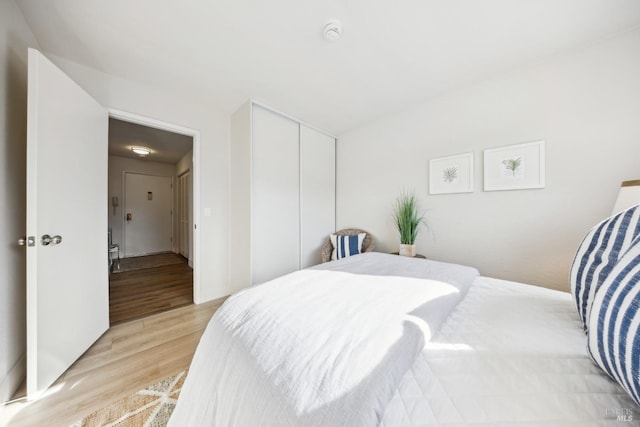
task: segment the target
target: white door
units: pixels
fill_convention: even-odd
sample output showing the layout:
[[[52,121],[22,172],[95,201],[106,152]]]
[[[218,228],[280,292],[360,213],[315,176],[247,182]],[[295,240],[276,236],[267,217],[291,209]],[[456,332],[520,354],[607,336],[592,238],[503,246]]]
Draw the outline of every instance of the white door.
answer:
[[[172,177],[130,173],[125,173],[125,244],[124,253],[126,257],[152,254],[172,251]]]
[[[252,284],[258,284],[299,269],[299,187],[299,123],[258,106],[254,106],[252,118],[253,143],[252,148],[252,237]]]
[[[178,177],[178,189],[179,193],[178,200],[178,215],[179,253],[186,258],[189,258],[190,238],[190,188],[190,172],[186,172]]]
[[[321,263],[321,248],[327,240],[329,235],[335,231],[335,142],[334,138],[301,124],[300,135],[300,205],[301,235],[300,244],[301,268],[306,268]]]
[[[109,326],[108,300],[107,219],[107,155],[108,112],[37,50],[30,49],[28,59],[27,202],[27,235],[30,241],[27,248],[27,395],[34,397],[54,382]]]

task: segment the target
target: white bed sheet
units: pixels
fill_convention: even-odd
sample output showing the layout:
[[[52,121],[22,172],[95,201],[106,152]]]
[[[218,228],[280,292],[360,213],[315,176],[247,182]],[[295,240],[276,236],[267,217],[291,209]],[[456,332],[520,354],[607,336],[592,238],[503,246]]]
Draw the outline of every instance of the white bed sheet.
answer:
[[[285,427],[374,426],[379,424],[387,402],[402,378],[433,333],[438,330],[446,316],[460,300],[479,272],[469,267],[405,259],[387,254],[363,254],[350,261],[330,263],[321,269],[302,270],[242,291],[229,298],[212,318],[200,341],[169,425],[177,427],[188,426],[270,426]],[[376,271],[387,274],[362,274],[368,269],[356,267],[360,264],[377,263]]]
[[[381,427],[482,426],[623,426],[640,425],[640,409],[619,386],[609,379],[587,356],[585,337],[570,294],[527,285],[483,277],[478,277],[464,299],[460,302],[405,375],[386,409]]]

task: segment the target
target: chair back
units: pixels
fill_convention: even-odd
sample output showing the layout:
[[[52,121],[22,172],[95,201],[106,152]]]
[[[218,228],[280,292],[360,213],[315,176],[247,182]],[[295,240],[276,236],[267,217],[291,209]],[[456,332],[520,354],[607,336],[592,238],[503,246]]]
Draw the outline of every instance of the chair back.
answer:
[[[374,239],[371,234],[363,230],[354,228],[349,228],[345,229],[339,230],[332,234],[341,235],[355,235],[363,233],[366,233],[363,243],[361,252],[368,252],[372,251],[375,247],[375,243]],[[327,262],[331,260],[331,256],[334,248],[329,237],[327,240],[322,248],[322,263]]]

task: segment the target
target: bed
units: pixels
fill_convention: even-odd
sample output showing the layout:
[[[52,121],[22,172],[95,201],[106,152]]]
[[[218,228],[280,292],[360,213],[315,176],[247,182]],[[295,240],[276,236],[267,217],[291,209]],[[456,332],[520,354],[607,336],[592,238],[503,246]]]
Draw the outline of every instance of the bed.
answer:
[[[572,294],[480,276],[475,268],[379,253],[365,253],[291,274],[241,292],[229,298],[212,319],[201,339],[169,426],[324,426],[378,426],[382,427],[437,426],[604,426],[637,425],[640,409],[627,392],[591,361],[587,351],[585,334]]]

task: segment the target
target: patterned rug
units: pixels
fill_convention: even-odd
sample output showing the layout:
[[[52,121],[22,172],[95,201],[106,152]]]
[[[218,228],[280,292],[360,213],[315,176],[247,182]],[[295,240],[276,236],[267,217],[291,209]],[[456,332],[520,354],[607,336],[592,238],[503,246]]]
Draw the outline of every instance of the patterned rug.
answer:
[[[145,426],[162,427],[166,426],[175,406],[186,375],[186,370],[176,375],[165,379],[133,394],[91,414],[82,420],[75,423],[70,427],[141,427]]]
[[[120,261],[114,260],[113,273],[118,273],[122,272],[142,269],[159,267],[169,265],[177,264],[186,262],[185,258],[175,253],[163,253],[159,254],[135,257],[123,258]]]

